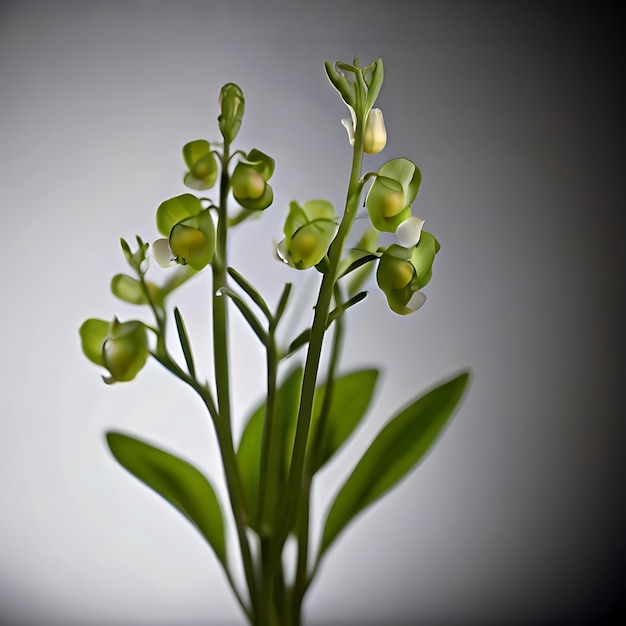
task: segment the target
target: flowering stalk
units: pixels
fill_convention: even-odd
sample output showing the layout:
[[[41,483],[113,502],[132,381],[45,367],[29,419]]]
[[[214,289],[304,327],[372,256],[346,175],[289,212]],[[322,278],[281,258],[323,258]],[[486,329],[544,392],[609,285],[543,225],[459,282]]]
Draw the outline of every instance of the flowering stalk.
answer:
[[[434,259],[440,248],[437,238],[422,229],[424,222],[410,213],[422,179],[418,167],[406,158],[394,159],[362,177],[363,153],[376,154],[386,146],[387,136],[381,110],[374,107],[384,77],[381,59],[362,69],[355,58],[353,67],[344,63],[326,64],[326,74],[350,110],[350,119],[344,121],[353,153],[344,211],[339,219],[328,200],[291,201],[277,255],[294,269],[305,271],[315,266],[322,274],[311,326],[291,341],[286,350],[279,349],[275,332],[288,304],[291,284],[286,284],[274,313],[257,290],[228,263],[228,230],[271,206],[275,195],[269,182],[274,170],[274,159],[257,149],[230,151],[242,123],[245,102],[241,89],[231,82],[221,89],[218,123],[223,142],[214,145],[203,139],[188,142],[182,149],[187,170],[184,184],[195,191],[211,189],[218,180],[218,203],[187,193],[163,201],[156,210],[156,227],[163,237],[152,244],[152,255],[163,268],[179,266],[161,287],[146,280],[148,246],[138,236],[136,252],[122,239],[122,251],[136,277],[118,273],[111,282],[112,294],[132,305],[149,305],[157,324],[153,327],[139,321],[86,319],[79,331],[86,358],[109,372],[103,379],[109,384],[134,380],[150,355],[200,396],[214,424],[249,598],[245,599],[238,589],[229,566],[224,517],[211,481],[190,463],[135,437],[115,432],[107,433],[107,444],[118,462],[180,511],[200,531],[218,559],[246,617],[253,626],[300,626],[303,599],[326,551],[356,515],[390,489],[421,460],[451,416],[467,382],[466,372],[435,388],[400,411],[379,433],[334,499],[327,514],[319,548],[309,571],[309,523],[312,485],[316,472],[335,454],[361,420],[370,402],[378,371],[366,369],[339,375],[339,363],[345,328],[345,312],[365,298],[366,292],[358,290],[376,262],[376,281],[394,313],[409,315],[426,301],[422,290],[431,279]],[[186,369],[171,356],[166,342],[167,320],[166,299],[170,293],[210,264],[212,279],[212,340],[215,399],[210,384],[199,377],[182,313],[174,307],[174,318]],[[236,448],[233,439],[231,406],[228,303],[230,298],[266,351],[266,399],[250,417]],[[372,226],[344,259],[344,250],[359,209],[364,186],[373,179],[365,203]],[[288,586],[282,564],[284,545],[290,532],[297,534],[296,578]],[[281,362],[308,344],[304,366],[295,368],[279,383]],[[318,385],[322,349],[329,326],[335,324],[324,385]],[[378,248],[378,231],[396,234],[398,243]],[[240,208],[237,214],[228,216],[229,193]],[[353,271],[345,294],[341,280]],[[251,548],[251,533],[256,533],[256,551]],[[230,288],[231,278],[242,291]],[[152,332],[155,347],[148,347]]]

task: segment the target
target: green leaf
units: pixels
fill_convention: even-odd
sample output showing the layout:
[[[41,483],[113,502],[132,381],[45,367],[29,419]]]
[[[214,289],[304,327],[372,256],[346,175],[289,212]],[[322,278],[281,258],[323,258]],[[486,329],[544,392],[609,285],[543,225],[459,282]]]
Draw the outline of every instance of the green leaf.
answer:
[[[225,568],[227,567],[226,545],[223,518],[219,503],[213,488],[207,478],[196,468],[189,463],[175,456],[136,438],[117,432],[108,432],[106,436],[108,445],[114,457],[129,472],[165,499],[177,509],[195,526],[206,539]]]
[[[335,380],[332,390],[332,398],[325,424],[320,448],[316,451],[313,471],[317,472],[338,450],[345,442],[361,421],[370,404],[378,377],[378,371],[374,369],[366,369],[347,374]],[[327,386],[322,384],[316,392],[313,411],[309,444],[316,440],[322,406]]]
[[[266,410],[264,401],[253,413],[247,423],[242,435],[237,452],[237,456],[246,503],[247,524],[260,534],[258,515],[259,481],[263,425]],[[278,388],[276,392],[276,412],[274,420],[274,427],[280,428],[281,456],[284,460],[277,485],[270,485],[276,495],[285,488],[294,440],[299,398],[303,372],[302,368],[297,368],[292,371]],[[274,514],[276,501],[270,503],[269,510]]]
[[[192,378],[195,378],[195,368],[193,356],[185,325],[178,307],[174,307],[174,313],[175,321],[180,342],[189,373]]]
[[[385,426],[362,457],[334,500],[327,517],[320,547],[320,556],[325,553],[340,533],[356,515],[392,488],[420,462],[433,445],[444,428],[461,398],[468,381],[469,373],[464,373],[430,391],[402,411]]]
[[[156,221],[159,232],[165,237],[169,237],[172,229],[176,224],[185,219],[199,214],[202,209],[200,200],[192,194],[183,194],[167,200],[160,204],[156,213]]]
[[[113,294],[121,300],[129,303],[139,305],[148,303],[148,299],[140,282],[130,276],[123,274],[116,274],[111,281],[111,290]]]
[[[108,335],[109,322],[103,320],[91,318],[85,321],[81,326],[79,330],[79,334],[81,339],[81,345],[83,352],[88,359],[97,365],[104,366],[103,355],[103,344]]]

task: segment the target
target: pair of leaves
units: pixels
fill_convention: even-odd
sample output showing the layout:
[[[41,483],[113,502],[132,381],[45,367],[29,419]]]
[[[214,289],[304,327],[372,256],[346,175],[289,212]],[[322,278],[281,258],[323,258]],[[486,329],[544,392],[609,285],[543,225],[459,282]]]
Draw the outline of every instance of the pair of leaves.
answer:
[[[165,499],[184,515],[200,532],[208,542],[223,566],[227,569],[227,561],[224,525],[221,509],[215,492],[209,481],[199,470],[189,463],[171,454],[140,440],[118,432],[109,432],[106,436],[108,445],[114,457],[125,469]]]
[[[430,391],[403,410],[384,427],[367,450],[337,495],[329,511],[323,532],[319,554],[320,558],[355,516],[391,489],[414,468],[418,465],[434,444],[456,408],[468,383],[469,374],[465,372]]]
[[[378,375],[377,370],[367,369],[347,374],[335,380],[332,398],[319,448],[315,451],[313,471],[318,472],[339,449],[358,425],[369,407]],[[269,503],[272,512],[276,510],[276,498],[286,486],[297,422],[298,406],[303,375],[302,368],[297,368],[290,373],[276,391],[276,410],[274,426],[280,429],[280,451],[281,465],[278,485],[271,485],[275,499]],[[250,417],[242,435],[237,454],[247,506],[248,523],[255,531],[260,532],[258,516],[259,481],[263,425],[265,414],[264,401]],[[309,449],[316,441],[323,400],[326,390],[325,385],[320,385],[316,391],[310,429]]]

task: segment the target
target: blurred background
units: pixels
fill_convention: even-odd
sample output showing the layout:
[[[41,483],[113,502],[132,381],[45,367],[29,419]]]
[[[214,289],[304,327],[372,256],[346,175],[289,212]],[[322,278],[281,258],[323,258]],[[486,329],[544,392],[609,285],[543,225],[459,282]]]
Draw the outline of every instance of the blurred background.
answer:
[[[190,523],[114,463],[102,436],[110,427],[133,433],[197,463],[224,492],[213,430],[196,397],[152,361],[133,383],[107,387],[79,349],[78,326],[88,317],[148,320],[147,313],[115,300],[108,287],[111,276],[126,269],[118,238],[157,238],[153,212],[161,201],[184,192],[181,145],[196,138],[217,139],[217,95],[224,82],[237,82],[246,94],[246,114],[236,147],[260,149],[276,158],[275,202],[258,221],[242,224],[232,236],[231,262],[274,303],[284,282],[293,280],[297,294],[287,326],[294,333],[306,324],[319,277],[281,266],[273,257],[290,200],[325,198],[342,208],[349,173],[350,147],[340,121],[348,112],[322,71],[324,61],[384,58],[386,78],[378,103],[384,112],[389,140],[383,153],[367,158],[365,168],[375,171],[390,158],[405,156],[420,166],[424,180],[413,210],[442,243],[423,310],[405,318],[392,314],[373,280],[366,300],[351,310],[342,369],[380,365],[383,380],[363,428],[321,475],[315,490],[314,535],[317,540],[327,505],[377,431],[395,411],[438,381],[470,366],[472,387],[437,449],[396,490],[357,519],[330,552],[304,606],[309,623],[474,625],[607,623],[617,619],[624,580],[623,346],[623,109],[623,3],[603,2],[239,2],[0,2],[0,201],[4,263],[0,337],[0,624],[238,624],[242,617],[215,558]],[[235,433],[263,396],[263,356],[253,336],[232,311]],[[181,288],[175,298],[186,319],[201,366],[209,374],[208,276],[200,276]],[[149,270],[158,283],[166,270]]]

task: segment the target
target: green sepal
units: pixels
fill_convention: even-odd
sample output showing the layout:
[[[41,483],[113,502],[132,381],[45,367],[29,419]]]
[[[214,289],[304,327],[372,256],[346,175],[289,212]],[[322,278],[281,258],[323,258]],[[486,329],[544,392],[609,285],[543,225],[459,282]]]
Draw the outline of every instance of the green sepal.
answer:
[[[331,506],[326,519],[319,552],[320,556],[324,554],[340,534],[356,515],[390,490],[413,469],[418,465],[435,443],[451,417],[460,400],[467,385],[469,373],[465,372],[430,391],[402,411],[385,426],[372,443],[340,490]]]
[[[345,67],[346,64],[325,62],[325,68],[328,79],[339,93],[345,104],[354,109],[356,109],[356,90],[355,83],[349,81],[343,73],[339,71],[338,67]],[[354,67],[350,69],[354,72]]]
[[[384,78],[384,72],[382,59],[379,58],[378,60],[369,66],[363,69],[363,73],[367,86],[366,113],[369,112],[374,105],[380,91]]]
[[[188,519],[205,538],[224,567],[227,568],[227,557],[224,524],[221,508],[213,487],[204,474],[187,461],[138,439],[119,432],[108,432],[106,438],[108,446],[117,462],[134,476],[166,500]]]
[[[156,222],[158,231],[165,237],[169,237],[172,229],[175,225],[185,219],[199,214],[203,209],[200,201],[196,196],[187,193],[169,199],[160,204],[156,213]]]
[[[102,349],[104,342],[108,335],[109,323],[108,321],[92,318],[84,321],[79,330],[82,350],[85,356],[92,362],[97,365],[105,367],[102,354]]]

